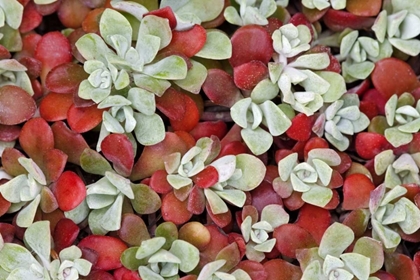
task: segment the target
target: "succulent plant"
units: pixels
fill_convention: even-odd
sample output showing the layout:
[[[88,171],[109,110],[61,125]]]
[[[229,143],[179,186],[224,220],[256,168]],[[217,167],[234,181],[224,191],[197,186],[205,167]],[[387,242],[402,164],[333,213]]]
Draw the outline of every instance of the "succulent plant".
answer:
[[[280,205],[271,204],[264,207],[261,213],[261,217],[259,220],[257,209],[252,206],[249,207],[245,206],[242,213],[243,219],[241,226],[242,235],[246,243],[246,253],[247,259],[260,262],[265,258],[265,253],[270,253],[274,247],[276,242],[276,238],[270,238],[269,234],[273,232],[276,227],[289,222],[289,216]]]
[[[338,10],[345,9],[346,7],[346,0],[330,0],[332,1],[326,0],[318,0],[320,1],[314,0],[302,0],[302,5],[309,9],[313,9],[322,10],[330,7],[330,6],[334,9]]]
[[[204,280],[217,279],[226,280],[230,279],[235,280],[248,280],[252,278],[248,275],[248,273],[241,269],[238,269],[231,273],[224,272],[218,270],[223,267],[227,260],[221,259],[206,264],[201,271],[197,278],[197,280]]]
[[[372,237],[382,242],[384,248],[394,251],[401,241],[400,235],[397,231],[397,227],[407,234],[411,234],[417,231],[420,227],[420,210],[412,201],[405,197],[402,196],[407,193],[407,189],[399,185],[389,188],[382,184],[372,191],[369,204],[369,208],[371,215],[372,233]]]
[[[329,279],[333,278],[340,279],[367,279],[371,280],[380,278],[369,276],[381,268],[384,262],[384,254],[380,247],[380,243],[369,237],[363,237],[357,240],[352,251],[343,253],[346,249],[354,240],[354,234],[351,228],[337,222],[329,226],[323,236],[319,247],[304,249],[299,252],[299,261],[303,271],[303,275],[301,279]],[[366,250],[368,247],[370,251]]]
[[[251,24],[264,25],[268,24],[267,18],[275,12],[277,8],[276,2],[273,0],[259,0],[261,1],[253,0],[235,0],[239,7],[239,12],[232,6],[227,7],[224,12],[224,16],[229,23],[236,25],[242,26]]]
[[[325,135],[325,138],[334,146],[339,150],[342,151],[346,150],[349,146],[350,142],[347,136],[351,136],[366,129],[370,122],[367,116],[359,110],[360,102],[357,94],[351,94],[347,93],[338,100],[327,106],[319,115],[312,130],[319,136]]]
[[[284,198],[289,197],[294,191],[302,193],[302,200],[307,203],[321,207],[326,206],[331,199],[333,194],[332,190],[328,186],[332,177],[333,170],[330,166],[336,166],[340,164],[341,160],[337,152],[331,149],[319,149],[312,149],[308,154],[308,159],[304,162],[298,163],[298,153],[292,153],[279,161],[278,166],[278,170],[280,177],[277,177],[273,182],[275,185],[276,191]]]
[[[31,97],[34,93],[29,76],[26,72],[27,68],[16,60],[14,59],[4,59],[0,61],[0,86],[9,85],[15,85],[20,87],[25,90]]]
[[[384,184],[386,188],[392,188],[398,185],[409,184],[420,184],[419,167],[419,153],[412,154],[404,153],[398,156],[394,155],[393,150],[385,150],[375,156],[374,161],[374,165],[375,171],[377,175],[381,175],[385,173]]]
[[[407,93],[399,97],[397,95],[393,95],[387,102],[385,106],[385,114],[387,123],[389,126],[389,128],[385,129],[385,137],[394,147],[398,147],[405,144],[409,143],[413,138],[413,133],[420,131],[420,104],[418,101],[416,107],[414,107],[414,104],[410,102],[407,104],[402,103],[407,99],[412,100],[409,96],[410,94]]]

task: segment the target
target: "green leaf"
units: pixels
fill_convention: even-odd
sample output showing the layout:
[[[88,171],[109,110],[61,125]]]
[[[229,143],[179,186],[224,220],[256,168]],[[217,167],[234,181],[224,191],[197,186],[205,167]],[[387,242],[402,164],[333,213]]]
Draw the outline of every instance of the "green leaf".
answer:
[[[420,52],[420,40],[417,39],[405,40],[397,38],[388,38],[389,42],[396,48],[404,53],[405,53],[411,56],[417,56]]]
[[[183,89],[195,94],[199,93],[203,84],[207,77],[207,69],[205,66],[198,62],[192,59],[190,59],[190,61],[192,65],[192,67],[188,70],[187,75],[184,79],[180,80],[175,80],[174,83]]]
[[[197,280],[202,280],[213,279],[212,277],[215,272],[216,272],[225,265],[226,261],[227,260],[221,259],[219,260],[213,261],[206,264],[201,270],[198,276]]]
[[[228,212],[229,210],[226,204],[213,190],[209,189],[204,189],[204,193],[210,206],[212,213],[218,215],[216,214],[220,214]]]
[[[51,244],[50,223],[49,221],[38,221],[29,226],[26,230],[24,236],[24,240],[25,244],[35,252],[42,261],[44,265],[45,264],[49,263],[50,259]]]
[[[210,164],[211,166],[215,167],[218,173],[219,182],[224,182],[231,178],[234,173],[236,169],[236,157],[233,155],[226,155],[214,161]]]
[[[318,72],[314,72],[310,70],[300,70],[301,72],[307,76],[307,78],[301,82],[300,83],[305,89],[305,91],[318,93],[322,95],[323,94],[324,94],[328,91],[330,86],[329,82],[324,79],[320,76],[319,77]]]
[[[152,270],[145,266],[140,266],[138,269],[141,279],[156,280],[165,280],[163,277],[156,273],[152,271]]]
[[[206,32],[207,36],[206,41],[203,47],[199,52],[195,54],[195,56],[209,59],[218,60],[229,59],[232,54],[232,45],[229,37],[223,32],[217,29],[207,29]]]
[[[238,207],[243,207],[245,203],[246,199],[246,195],[243,191],[239,190],[231,189],[225,189],[222,191],[215,191],[216,194],[220,196],[219,197],[228,202]]]
[[[255,86],[251,93],[251,98],[254,103],[259,104],[272,99],[276,97],[279,93],[279,89],[277,85],[272,83],[269,79],[263,79]]]
[[[266,152],[271,146],[273,142],[273,138],[271,134],[268,132],[259,127],[255,128],[257,129],[246,128],[242,129],[241,132],[242,139],[243,139],[247,146],[251,151],[252,153],[256,155],[260,155]]]
[[[192,180],[189,178],[176,174],[171,174],[167,175],[167,180],[170,185],[174,188],[178,190],[184,187],[188,186],[192,184]]]
[[[271,101],[269,100],[259,105],[259,106],[263,113],[264,117],[262,123],[267,126],[269,130],[271,135],[278,136],[282,134],[287,131],[287,130],[292,124],[290,119],[283,112],[280,108]]]
[[[136,128],[135,126],[134,132],[138,142],[143,145],[147,146],[156,144],[162,141],[165,137],[165,126],[162,119],[159,115],[155,114],[149,116],[139,113],[134,113],[134,117],[137,123]]]
[[[319,246],[318,253],[323,259],[328,255],[339,257],[344,251],[348,246],[350,246],[354,239],[354,234],[351,228],[341,223],[336,222],[329,226],[324,233]]]
[[[155,98],[154,94],[146,90],[139,88],[134,87],[129,90],[127,98],[129,100],[132,102],[132,107],[141,113],[149,116],[154,114],[155,113],[156,105]]]
[[[392,127],[386,129],[384,134],[389,143],[391,143],[392,146],[397,147],[407,144],[411,142],[414,136],[410,133],[406,133],[399,130],[398,127]]]
[[[273,228],[277,228],[281,225],[286,224],[289,222],[289,214],[285,211],[283,207],[277,204],[270,204],[266,206],[262,209],[261,216],[261,221],[265,221],[269,223]]]
[[[167,89],[171,86],[170,82],[166,80],[162,80],[143,74],[141,74],[137,73],[133,75],[135,85],[138,87],[153,93],[157,95],[158,96],[162,96]]]
[[[170,55],[172,56],[166,57],[155,63],[151,64],[145,66],[143,72],[148,75],[158,79],[173,80],[181,80],[186,78],[188,69],[185,61],[182,57],[175,55]]]
[[[398,223],[403,232],[407,234],[411,234],[417,231],[420,227],[420,210],[413,202],[408,199],[404,197],[402,197],[395,205],[395,206],[400,205],[402,205],[406,213],[406,218],[402,221]]]
[[[278,164],[278,170],[280,177],[283,180],[281,181],[285,181],[289,180],[289,179],[294,167],[295,167],[297,163],[298,155],[297,153],[293,153],[289,155],[280,160]]]
[[[380,242],[370,237],[365,237],[365,236],[358,239],[355,244],[353,249],[353,253],[357,253],[358,254],[363,255],[370,259],[370,274],[374,273],[381,269],[384,263],[384,252],[382,246]]]
[[[100,154],[94,150],[89,148],[86,148],[82,153],[80,157],[80,164],[83,170],[89,173],[99,175],[105,175],[106,170],[107,171],[111,171],[113,170],[111,164]]]
[[[382,242],[383,246],[387,249],[392,249],[396,248],[401,241],[401,238],[399,234],[391,229],[387,227],[380,224],[377,220],[373,219],[371,220],[372,228],[372,237]]]
[[[265,176],[266,168],[264,164],[260,159],[255,156],[247,154],[237,154],[236,157],[236,168],[242,170],[242,176],[238,179],[231,179],[227,181],[229,186],[233,187],[239,190],[246,191],[250,191],[254,189],[261,183]]]
[[[187,273],[191,271],[198,265],[200,258],[198,249],[189,243],[185,241],[181,240],[175,240],[172,244],[172,245],[169,251],[170,252],[179,258],[181,261],[179,268],[182,272]]]
[[[98,60],[107,65],[106,55],[112,53],[112,52],[101,37],[94,33],[88,33],[79,38],[75,45],[77,49],[83,57],[87,60]]]
[[[232,106],[230,110],[230,114],[234,122],[238,125],[243,128],[247,128],[248,126],[247,112],[250,107],[252,103],[252,99],[250,98],[245,98],[238,101]]]
[[[322,279],[322,270],[320,262],[317,260],[312,262],[306,267],[306,268],[303,273],[301,280],[317,280]]]
[[[27,175],[23,174],[22,174],[15,177],[2,185],[0,189],[0,192],[4,198],[8,201],[12,203],[17,203],[21,202],[21,199],[20,194],[23,186],[28,186],[28,182]]]
[[[80,223],[87,218],[90,212],[90,210],[86,202],[86,200],[83,200],[78,206],[70,211],[64,212],[65,217],[72,220],[75,224],[79,224]]]
[[[136,48],[141,54],[142,52],[139,47],[139,43],[146,35],[150,35],[160,38],[158,50],[162,49],[167,46],[171,42],[172,38],[172,33],[171,29],[169,25],[169,21],[165,18],[160,17],[153,15],[149,15],[143,18],[141,22],[139,31],[137,44]]]
[[[224,0],[215,0],[210,2],[199,0],[163,0],[160,5],[161,9],[163,7],[170,6],[175,13],[179,16],[190,14],[194,14],[203,22],[210,21],[216,18],[222,11],[224,7]]]
[[[344,263],[352,273],[353,275],[359,279],[367,279],[371,273],[370,270],[370,259],[362,255],[355,253],[347,253],[340,255],[340,257],[344,262]]]
[[[329,89],[322,96],[323,100],[327,103],[331,103],[337,100],[347,91],[345,82],[343,78],[340,74],[330,71],[321,71],[316,73],[318,74],[318,75],[329,83],[330,85]]]
[[[131,200],[132,207],[136,213],[141,214],[150,214],[155,212],[159,210],[161,206],[161,200],[158,194],[154,191],[148,186],[143,184],[132,184],[132,186],[135,198]]]
[[[288,64],[288,66],[296,68],[310,69],[313,70],[321,70],[325,68],[330,64],[330,60],[328,54],[326,53],[314,53],[312,54],[307,54],[299,56],[296,60]]]
[[[119,35],[123,36],[129,44],[131,44],[132,38],[132,28],[129,22],[122,14],[115,10],[111,9],[105,9],[101,16],[100,22],[99,23],[99,27],[101,35],[108,44],[115,47],[112,40],[111,41],[111,36],[115,35]]]
[[[144,14],[148,13],[148,9],[139,3],[133,1],[129,1],[111,0],[111,5],[114,9],[128,13],[132,15],[137,19],[140,21],[142,20]]]
[[[166,241],[165,238],[161,237],[154,237],[154,238],[142,241],[142,242],[136,253],[136,258],[138,259],[142,259],[147,258],[151,256],[161,249],[163,245],[164,245]]]
[[[30,226],[33,222],[37,210],[40,202],[41,196],[39,193],[30,203],[17,214],[16,224],[20,227],[26,228]]]
[[[131,247],[125,250],[121,255],[121,262],[123,265],[125,267],[131,270],[136,270],[142,265],[147,265],[147,259],[144,259],[140,260],[136,258],[136,253],[139,247],[137,246],[135,247]]]
[[[20,245],[13,243],[5,243],[1,251],[0,262],[0,267],[9,272],[13,271],[15,269],[21,267],[29,267],[33,264],[37,264],[37,261],[30,252],[24,247]]]
[[[7,1],[0,1],[0,6],[3,11],[4,11],[6,18],[6,22],[10,27],[14,29],[18,29],[21,24],[23,15],[23,12],[24,8],[22,4],[15,0],[11,0]]]
[[[302,194],[302,200],[310,204],[321,207],[325,207],[329,202],[331,199],[333,195],[332,190],[326,187],[312,186],[310,190]]]

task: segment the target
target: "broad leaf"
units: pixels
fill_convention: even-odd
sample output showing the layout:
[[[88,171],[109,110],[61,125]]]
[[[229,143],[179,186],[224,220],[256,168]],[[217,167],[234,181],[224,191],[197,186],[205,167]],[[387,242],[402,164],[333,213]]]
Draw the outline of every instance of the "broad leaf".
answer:
[[[229,59],[232,54],[232,47],[231,42],[229,38],[226,34],[219,30],[215,29],[206,30],[207,37],[206,38],[206,42],[203,47],[195,56],[209,59],[218,60]]]
[[[165,137],[165,127],[163,121],[159,115],[155,114],[149,116],[139,113],[134,113],[134,117],[136,120],[137,124],[134,130],[135,135],[138,141],[143,145],[147,146],[156,144],[162,141]]]
[[[188,71],[187,65],[185,61],[182,57],[176,55],[172,55],[161,60],[153,64],[146,65],[143,72],[148,75],[158,79],[171,80],[178,80],[185,79],[187,75],[187,69]]]
[[[344,251],[354,240],[354,234],[352,230],[348,227],[340,223],[336,222],[329,227],[325,232],[320,243],[318,251],[319,256],[324,258],[328,255],[339,257]]]

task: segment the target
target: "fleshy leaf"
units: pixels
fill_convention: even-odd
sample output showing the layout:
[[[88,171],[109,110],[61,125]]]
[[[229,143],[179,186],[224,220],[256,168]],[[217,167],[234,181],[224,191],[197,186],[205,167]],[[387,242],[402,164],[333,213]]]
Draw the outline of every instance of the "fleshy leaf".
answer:
[[[146,145],[153,145],[158,143],[162,141],[165,137],[165,127],[163,121],[159,115],[155,114],[149,116],[138,113],[134,113],[134,117],[137,122],[137,124],[134,130],[137,139],[141,144]]]
[[[51,243],[50,226],[49,221],[39,221],[29,226],[25,232],[24,239],[25,243],[36,253],[43,263],[48,263],[50,258]]]
[[[224,33],[219,30],[215,29],[206,29],[207,38],[206,36],[206,42],[203,47],[199,52],[195,54],[195,56],[209,59],[218,60],[229,59],[232,54],[232,47],[231,42],[228,36]]]
[[[342,224],[336,222],[329,227],[325,232],[322,238],[321,242],[319,246],[318,253],[321,257],[325,258],[328,255],[339,257],[346,248],[353,242],[354,238],[354,234],[352,230],[348,227]],[[337,242],[338,239],[341,242]]]
[[[172,80],[176,80],[185,79],[187,75],[187,65],[185,61],[182,57],[176,55],[172,55],[161,60],[153,64],[146,65],[143,71],[144,73],[158,79]]]

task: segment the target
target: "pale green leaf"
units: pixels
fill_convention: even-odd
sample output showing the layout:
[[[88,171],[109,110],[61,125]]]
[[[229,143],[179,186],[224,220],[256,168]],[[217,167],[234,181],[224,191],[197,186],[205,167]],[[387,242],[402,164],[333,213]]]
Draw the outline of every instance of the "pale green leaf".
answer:
[[[279,91],[279,89],[277,85],[272,83],[269,79],[263,79],[256,85],[252,91],[250,96],[253,102],[257,104],[260,104],[266,101],[270,100],[274,98],[278,95]]]
[[[299,56],[296,60],[288,64],[288,66],[299,68],[317,70],[321,70],[325,68],[330,64],[330,60],[328,54],[326,53],[316,53],[312,54],[307,54]]]
[[[183,89],[195,94],[197,94],[201,91],[201,87],[203,84],[207,77],[207,69],[205,66],[198,62],[192,59],[190,59],[190,61],[192,65],[192,67],[188,70],[187,75],[184,79],[180,80],[175,80],[174,83]]]
[[[267,126],[272,136],[278,136],[282,134],[287,131],[287,130],[292,124],[290,119],[283,112],[280,108],[271,101],[269,100],[259,105],[262,111],[264,116],[263,120],[263,124]]]
[[[324,233],[319,246],[318,252],[319,256],[324,258],[328,255],[339,257],[344,251],[348,246],[350,246],[354,239],[354,234],[351,228],[341,223],[336,222],[329,226]]]
[[[164,237],[154,237],[154,238],[142,241],[142,242],[136,253],[136,258],[139,259],[143,259],[151,256],[155,253],[162,248],[166,241]]]
[[[242,191],[250,191],[254,189],[261,183],[264,178],[266,170],[266,166],[264,164],[260,159],[255,156],[248,154],[240,154],[236,156],[236,168],[242,170],[242,174],[241,178],[228,180],[228,185]]]
[[[39,221],[34,223],[27,228],[24,235],[24,240],[25,244],[35,252],[44,264],[49,263],[50,259],[51,243],[50,222],[46,220],[44,221]]]
[[[21,210],[20,211],[17,215],[16,224],[20,227],[26,228],[30,226],[33,222],[37,210],[40,202],[41,196],[39,193],[34,199],[33,201],[32,201]]]
[[[268,132],[259,127],[255,128],[257,129],[246,128],[242,129],[241,132],[242,139],[243,139],[247,146],[252,152],[252,153],[256,155],[260,155],[266,152],[271,146],[273,142],[273,138],[271,134]]]
[[[139,113],[134,113],[134,117],[136,120],[137,124],[134,130],[135,135],[140,144],[148,146],[149,145],[153,145],[158,143],[162,141],[165,137],[165,126],[160,116],[156,114],[149,116]]]
[[[87,60],[97,60],[101,61],[106,64],[107,62],[106,58],[105,58],[107,54],[112,53],[112,52],[101,37],[94,33],[89,33],[82,36],[75,44],[75,45],[82,56]]]
[[[24,174],[22,174],[15,177],[2,185],[0,189],[0,192],[4,198],[8,201],[12,203],[17,203],[21,202],[21,199],[20,194],[23,186],[28,186],[27,180],[27,176]]]
[[[204,193],[210,206],[212,213],[216,215],[228,212],[229,210],[225,202],[221,199],[219,195],[214,192],[213,190],[209,189],[204,189]]]
[[[179,268],[182,272],[187,273],[193,270],[197,265],[200,259],[199,253],[198,249],[189,243],[185,241],[179,239],[174,241],[169,251],[170,252],[179,258],[181,261]]]
[[[410,133],[406,133],[399,130],[398,127],[392,127],[387,129],[386,129],[384,134],[389,143],[391,143],[392,146],[397,147],[407,144],[411,142],[414,136]]]
[[[140,266],[138,269],[141,279],[156,280],[165,280],[163,277],[156,273],[152,271],[152,270],[145,266]]]
[[[296,165],[297,163],[298,155],[297,153],[293,153],[289,155],[280,160],[278,164],[278,170],[280,177],[283,181],[288,181],[291,174],[293,169]]]
[[[250,98],[245,98],[238,101],[231,107],[230,112],[232,119],[236,124],[243,128],[247,128],[248,124],[247,113],[252,103],[252,99]]]
[[[202,0],[162,0],[160,6],[161,8],[166,6],[170,6],[175,13],[179,15],[188,14],[194,14],[201,19],[202,22],[210,21],[216,18],[222,11],[224,7],[224,0],[217,0],[208,2],[208,1],[203,2]]]
[[[147,8],[140,4],[136,2],[132,1],[113,1],[115,0],[111,1],[111,5],[114,9],[128,13],[134,16],[137,20],[142,21],[140,20],[144,17],[142,16],[148,12]]]
[[[218,195],[224,200],[238,207],[243,207],[245,203],[246,199],[246,195],[243,191],[239,190],[231,189],[225,189],[222,191],[216,191],[214,192]]]
[[[329,202],[332,198],[333,194],[332,190],[326,187],[312,186],[310,190],[302,194],[302,200],[310,204],[321,207],[325,207]]]
[[[169,21],[165,18],[153,15],[149,15],[143,18],[141,22],[139,31],[137,44],[136,48],[141,54],[142,51],[138,42],[142,41],[145,35],[151,35],[156,37],[160,39],[159,42],[160,43],[158,49],[159,50],[167,46],[171,41],[172,37],[172,33],[171,29],[169,25]]]
[[[114,186],[122,193],[130,199],[134,199],[134,195],[130,184],[130,180],[123,177],[122,176],[115,173],[114,172],[106,171],[105,176],[109,181]]]
[[[408,199],[404,197],[402,197],[395,205],[395,206],[400,205],[402,205],[405,211],[406,215],[405,219],[402,221],[398,223],[403,232],[407,234],[411,234],[417,231],[420,227],[420,211],[418,207],[411,201]]]
[[[230,40],[228,36],[223,32],[219,30],[215,29],[207,29],[206,32],[207,36],[206,41],[203,47],[199,52],[195,54],[195,56],[209,59],[218,60],[229,59],[232,54],[232,45]]]
[[[155,63],[151,64],[145,66],[143,72],[148,75],[158,79],[173,80],[181,80],[186,78],[188,69],[185,60],[181,57],[176,55],[172,55],[162,59]]]
[[[10,0],[6,1],[0,1],[0,6],[3,11],[4,11],[6,18],[6,22],[10,27],[14,29],[18,29],[21,24],[22,20],[24,7],[23,6],[19,1],[13,0]]]
[[[281,225],[286,224],[289,222],[289,214],[285,211],[283,207],[277,204],[270,204],[266,206],[262,209],[261,216],[261,221],[265,221],[269,223],[272,227],[272,228],[276,228]]]
[[[18,244],[12,243],[4,243],[4,246],[1,251],[0,263],[0,267],[9,272],[10,272],[19,267],[29,267],[33,264],[37,264],[37,261],[30,252],[25,247]]]
[[[343,78],[340,74],[330,71],[321,71],[317,72],[317,74],[326,81],[330,84],[330,86],[327,91],[323,94],[322,95],[323,100],[327,103],[331,103],[337,100],[347,91],[345,82]]]
[[[86,200],[83,200],[78,206],[70,211],[64,212],[65,217],[71,220],[76,224],[78,224],[80,223],[88,217],[90,210],[86,202]]]
[[[99,23],[99,27],[101,35],[108,44],[112,46],[113,44],[111,37],[113,35],[123,35],[127,42],[131,43],[132,39],[132,28],[129,22],[122,14],[115,10],[111,9],[105,9],[101,16],[100,22]]]
[[[141,88],[133,87],[128,92],[128,94],[127,99],[132,102],[132,107],[141,113],[150,116],[154,114],[156,109],[155,95],[152,93],[148,91]]]
[[[384,263],[384,254],[382,244],[378,241],[370,237],[365,237],[365,236],[358,239],[355,244],[352,252],[358,254],[363,255],[370,259],[370,273],[374,273],[381,269]]]
[[[147,75],[138,73],[133,75],[134,81],[137,87],[138,87],[153,93],[157,95],[158,96],[162,96],[167,89],[171,86],[170,82],[166,80],[157,79]]]

